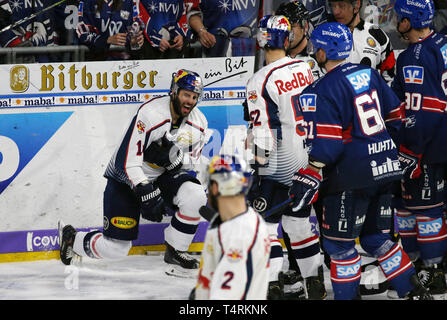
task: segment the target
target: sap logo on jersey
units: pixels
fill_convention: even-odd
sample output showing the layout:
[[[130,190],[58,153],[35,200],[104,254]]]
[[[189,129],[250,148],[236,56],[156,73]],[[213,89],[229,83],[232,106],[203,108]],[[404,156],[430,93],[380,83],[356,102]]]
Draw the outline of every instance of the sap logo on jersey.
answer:
[[[405,83],[417,84],[421,84],[423,83],[424,73],[424,69],[423,67],[415,66],[404,66],[403,69],[404,79]]]
[[[357,94],[361,93],[369,89],[371,76],[371,70],[369,69],[364,69],[366,70],[361,70],[351,74],[347,75],[346,77],[349,81],[353,87]]]
[[[286,93],[294,89],[312,84],[314,80],[313,75],[311,70],[309,68],[307,76],[300,72],[293,73],[293,77],[294,78],[289,81],[275,80],[275,86],[276,84],[278,90],[278,94],[281,95],[282,93]]]
[[[303,112],[315,112],[316,110],[316,97],[318,97],[314,94],[303,94],[299,96],[299,101]]]
[[[446,69],[447,67],[447,44],[445,44],[442,48],[441,46],[441,50],[440,48],[442,55],[444,61],[445,67]]]
[[[440,218],[435,220],[423,222],[424,221],[419,221],[418,224],[418,231],[419,235],[424,236],[430,236],[437,235],[440,231],[442,227],[442,219]]]

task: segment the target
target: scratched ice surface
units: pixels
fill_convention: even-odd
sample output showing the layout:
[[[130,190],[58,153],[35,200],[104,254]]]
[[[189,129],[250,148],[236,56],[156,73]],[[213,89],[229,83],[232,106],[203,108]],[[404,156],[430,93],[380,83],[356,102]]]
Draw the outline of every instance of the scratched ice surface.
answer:
[[[58,260],[51,260],[28,262],[0,263],[0,300],[108,300],[112,299],[127,300],[186,300],[195,283],[195,279],[186,279],[169,276],[164,273],[165,265],[161,254],[147,256],[139,255],[133,255],[117,260],[96,260],[84,258],[80,266],[65,266]],[[328,292],[328,299],[333,299],[329,270],[325,268],[325,285]],[[364,300],[383,300],[388,299],[385,293],[377,295],[363,296]]]

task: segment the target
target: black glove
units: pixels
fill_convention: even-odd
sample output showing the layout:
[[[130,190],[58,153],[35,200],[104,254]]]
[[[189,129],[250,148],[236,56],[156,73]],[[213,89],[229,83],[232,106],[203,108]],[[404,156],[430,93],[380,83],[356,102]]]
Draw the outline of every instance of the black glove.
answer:
[[[292,207],[292,211],[296,212],[300,210],[306,206],[311,204],[317,200],[319,190],[322,178],[317,172],[311,169],[306,168],[306,169],[301,168],[292,178],[292,185],[289,191],[289,195],[294,198]]]
[[[140,211],[143,218],[152,221],[157,222],[161,222],[162,219],[165,212],[165,207],[164,202],[161,196],[161,192],[159,188],[155,188],[152,183],[140,183],[132,189],[140,203],[141,207]]]
[[[161,143],[156,142],[152,142],[149,146],[144,152],[143,158],[145,162],[153,163],[154,164],[165,169],[170,172],[175,172],[179,170],[182,166],[183,162],[183,152],[174,142],[167,139],[166,135],[161,139]]]

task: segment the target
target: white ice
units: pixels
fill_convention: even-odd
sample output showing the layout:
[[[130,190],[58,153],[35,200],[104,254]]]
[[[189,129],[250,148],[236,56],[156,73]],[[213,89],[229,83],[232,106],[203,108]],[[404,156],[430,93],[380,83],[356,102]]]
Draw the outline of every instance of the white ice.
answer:
[[[0,263],[0,300],[6,300],[139,300],[187,300],[190,292],[197,281],[193,278],[179,278],[167,275],[164,271],[166,266],[161,253],[154,253],[150,255],[131,255],[118,260],[97,260],[84,258],[79,266],[65,266],[58,260],[49,260],[26,262]],[[333,299],[329,270],[325,266],[325,284],[329,300]],[[385,293],[377,295],[363,296],[363,300],[384,300],[388,299]],[[287,268],[287,258],[283,267]]]

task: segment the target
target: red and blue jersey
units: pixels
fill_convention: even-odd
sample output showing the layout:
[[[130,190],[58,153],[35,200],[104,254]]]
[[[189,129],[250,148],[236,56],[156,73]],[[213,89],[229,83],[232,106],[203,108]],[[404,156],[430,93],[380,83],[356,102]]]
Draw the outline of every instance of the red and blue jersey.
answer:
[[[395,140],[401,126],[401,103],[377,71],[364,65],[348,63],[344,63],[337,66],[314,83],[306,88],[300,96],[299,101],[307,129],[307,142],[310,148],[309,159],[325,163],[324,175],[328,182],[329,191],[337,191],[357,189],[384,183],[401,178],[401,168],[397,156],[398,150]]]
[[[429,36],[411,45],[397,57],[397,75],[391,86],[405,106],[405,120],[401,136],[402,144],[408,149],[417,154],[422,154],[425,163],[440,163],[447,162],[447,117],[446,113],[447,101],[447,37],[433,32]]]

